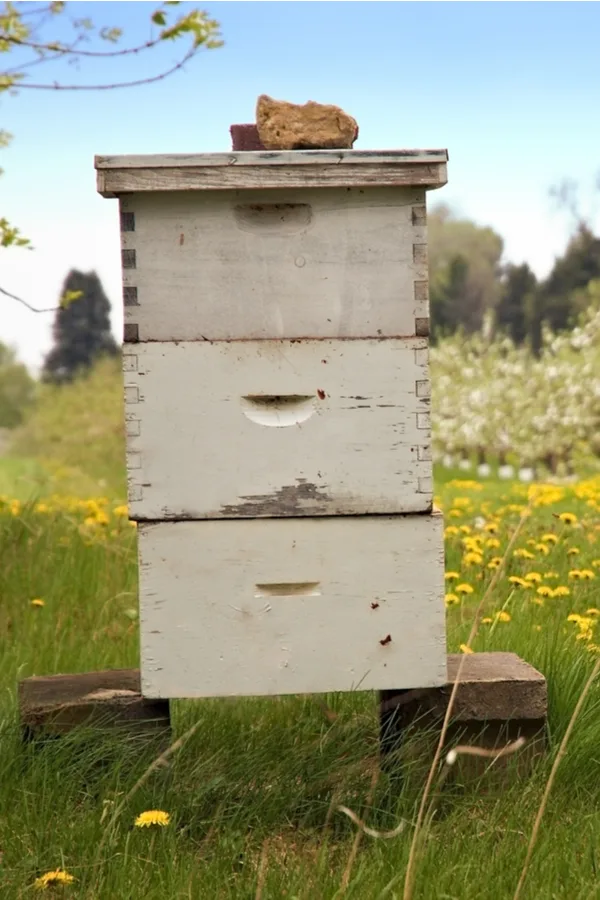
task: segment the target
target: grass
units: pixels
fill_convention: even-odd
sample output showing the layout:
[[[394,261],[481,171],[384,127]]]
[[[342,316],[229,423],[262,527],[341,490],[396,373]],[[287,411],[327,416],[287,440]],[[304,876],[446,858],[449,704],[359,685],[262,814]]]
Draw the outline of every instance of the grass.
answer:
[[[404,873],[425,773],[421,764],[406,768],[401,786],[382,775],[373,783],[378,761],[377,699],[370,693],[325,696],[326,711],[315,697],[173,703],[174,735],[181,736],[196,722],[200,726],[167,766],[159,768],[126,804],[110,832],[107,817],[153,761],[157,751],[135,740],[82,732],[41,747],[22,746],[16,725],[16,681],[25,676],[138,665],[136,535],[119,503],[120,493],[87,501],[57,493],[57,483],[42,479],[37,464],[10,460],[0,467],[0,478],[29,477],[37,487],[39,500],[19,503],[10,489],[0,508],[0,648],[0,897],[4,900],[33,896],[35,880],[46,872],[62,868],[77,879],[58,893],[87,900],[182,898],[297,898],[303,900],[401,898]],[[534,507],[485,612],[474,650],[514,650],[548,677],[550,751],[525,780],[515,775],[501,791],[485,778],[479,783],[447,785],[416,870],[415,897],[421,900],[511,900],[516,889],[531,830],[556,749],[597,655],[600,570],[600,481],[546,488],[452,480],[438,488],[446,519],[446,568],[460,577],[448,579],[448,642],[453,652],[466,640],[476,606],[530,494]],[[525,900],[591,900],[600,896],[599,861],[600,831],[600,689],[594,684],[558,772],[523,893]],[[375,829],[392,829],[401,818],[409,822],[402,834],[390,841],[363,836],[354,851],[357,827],[336,808],[343,803]],[[135,816],[152,808],[170,813],[169,826],[135,828]],[[557,517],[566,511],[577,518],[572,524]],[[573,577],[574,569],[596,577]]]

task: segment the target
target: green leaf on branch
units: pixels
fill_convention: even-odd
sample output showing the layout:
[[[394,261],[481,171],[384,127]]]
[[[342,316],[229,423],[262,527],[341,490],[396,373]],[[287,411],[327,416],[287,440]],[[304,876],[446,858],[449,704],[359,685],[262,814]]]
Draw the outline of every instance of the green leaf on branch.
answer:
[[[6,248],[11,246],[18,247],[30,247],[31,241],[22,235],[18,228],[11,226],[6,218],[0,218],[0,247]]]
[[[164,26],[166,23],[166,16],[162,10],[158,10],[153,13],[151,18],[153,23],[160,26]]]

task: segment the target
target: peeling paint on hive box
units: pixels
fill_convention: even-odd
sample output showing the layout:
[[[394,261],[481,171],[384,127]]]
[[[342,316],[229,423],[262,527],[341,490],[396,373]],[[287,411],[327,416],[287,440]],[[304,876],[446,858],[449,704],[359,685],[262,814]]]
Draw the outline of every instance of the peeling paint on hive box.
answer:
[[[175,519],[424,512],[431,508],[432,498],[429,418],[423,407],[429,404],[427,354],[425,340],[414,338],[382,341],[278,341],[145,343],[126,354],[125,407],[139,422],[139,435],[128,434],[128,452],[138,454],[135,470],[130,462],[130,513],[139,520]]]

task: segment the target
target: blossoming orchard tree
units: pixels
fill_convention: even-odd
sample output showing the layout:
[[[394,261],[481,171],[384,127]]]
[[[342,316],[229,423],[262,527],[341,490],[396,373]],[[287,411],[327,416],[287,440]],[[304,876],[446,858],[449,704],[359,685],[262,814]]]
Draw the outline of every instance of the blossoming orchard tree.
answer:
[[[201,51],[222,46],[217,22],[209,18],[205,12],[195,9],[178,16],[176,9],[180,3],[167,0],[150,13],[150,22],[155,33],[145,42],[133,45],[124,43],[125,36],[120,28],[109,27],[97,28],[89,18],[78,18],[72,15],[68,3],[52,2],[44,4],[13,2],[0,3],[0,57],[6,61],[0,68],[0,95],[14,96],[23,90],[49,91],[86,91],[113,90],[150,84],[163,80],[181,69]],[[106,64],[107,72],[121,59],[146,57],[164,43],[180,41],[185,46],[178,60],[167,68],[142,78],[121,82],[110,80],[97,83],[64,83],[37,77],[37,73],[51,71],[53,63],[64,61],[83,63],[87,61]],[[0,216],[0,250],[12,247],[32,248],[29,239],[20,232],[19,226]],[[4,289],[0,286],[0,293],[24,305],[34,312],[44,312]],[[0,127],[0,148],[8,146],[12,136]],[[56,40],[54,35],[65,32],[65,24],[71,27],[71,37],[67,40]],[[61,298],[61,307],[78,298],[69,294]],[[144,15],[148,4],[139,5],[140,15]]]

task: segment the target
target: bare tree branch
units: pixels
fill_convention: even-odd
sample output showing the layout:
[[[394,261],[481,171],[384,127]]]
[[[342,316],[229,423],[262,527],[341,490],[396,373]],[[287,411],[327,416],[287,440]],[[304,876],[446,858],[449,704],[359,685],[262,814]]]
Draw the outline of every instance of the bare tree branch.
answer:
[[[60,307],[42,308],[44,309],[37,308],[33,306],[23,299],[11,293],[0,287],[0,293],[16,301],[24,306],[29,310],[35,313],[46,313],[59,311]]]

